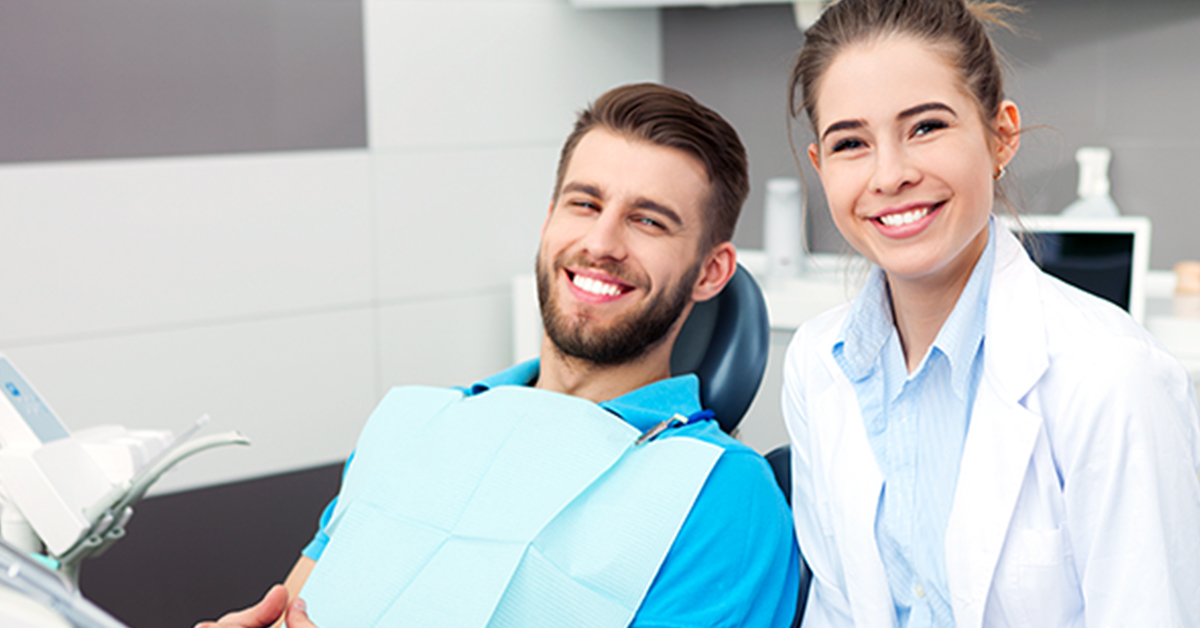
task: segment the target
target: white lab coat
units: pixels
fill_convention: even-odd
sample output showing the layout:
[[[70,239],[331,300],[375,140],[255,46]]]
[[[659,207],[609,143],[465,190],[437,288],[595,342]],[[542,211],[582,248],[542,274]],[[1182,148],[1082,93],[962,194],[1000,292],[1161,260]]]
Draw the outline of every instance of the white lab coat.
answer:
[[[1187,373],[1167,351],[1120,309],[1041,273],[1009,231],[998,226],[995,266],[989,292],[983,372],[972,411],[944,545],[950,598],[957,627],[1200,626],[1200,431],[1194,390]],[[804,626],[894,626],[894,607],[873,531],[883,478],[869,444],[854,389],[833,358],[831,350],[849,307],[844,305],[801,326],[787,352],[782,407],[793,445],[793,507],[800,547],[814,574]]]

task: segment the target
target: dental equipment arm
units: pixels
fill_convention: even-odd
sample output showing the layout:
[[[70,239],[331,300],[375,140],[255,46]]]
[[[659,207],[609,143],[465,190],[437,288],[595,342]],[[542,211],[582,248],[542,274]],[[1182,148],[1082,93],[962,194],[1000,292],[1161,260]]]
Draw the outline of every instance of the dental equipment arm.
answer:
[[[187,441],[176,448],[166,450],[134,477],[116,486],[91,506],[84,510],[84,517],[93,524],[75,543],[58,557],[61,571],[73,581],[77,580],[80,563],[86,557],[100,554],[125,535],[125,526],[133,514],[132,505],[143,497],[146,492],[165,472],[184,459],[207,449],[233,444],[246,445],[252,444],[248,438],[235,430]]]
[[[77,581],[80,562],[86,557],[98,554],[124,535],[126,525],[133,512],[132,506],[170,468],[191,455],[215,447],[233,444],[250,444],[247,438],[235,431],[194,439],[190,438],[210,419],[206,414],[173,439],[168,431],[132,431],[116,426],[99,427],[72,434],[9,360],[0,353],[0,511],[0,538],[26,552],[35,553],[43,551],[72,582]]]

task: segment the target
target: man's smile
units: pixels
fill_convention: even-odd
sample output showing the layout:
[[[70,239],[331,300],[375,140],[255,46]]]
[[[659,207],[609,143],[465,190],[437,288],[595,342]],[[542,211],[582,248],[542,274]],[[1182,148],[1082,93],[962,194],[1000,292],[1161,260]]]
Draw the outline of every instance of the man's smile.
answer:
[[[630,284],[619,280],[605,273],[582,269],[575,270],[563,269],[577,294],[590,301],[610,301],[636,288]]]

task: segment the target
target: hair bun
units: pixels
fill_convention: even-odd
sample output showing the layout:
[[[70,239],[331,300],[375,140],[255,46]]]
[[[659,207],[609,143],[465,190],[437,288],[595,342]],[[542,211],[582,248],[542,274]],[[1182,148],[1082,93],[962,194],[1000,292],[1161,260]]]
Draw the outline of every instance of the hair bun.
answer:
[[[999,27],[1013,33],[1018,31],[1006,18],[1007,15],[1025,13],[1025,8],[998,1],[966,0],[964,4],[973,16],[986,25]]]

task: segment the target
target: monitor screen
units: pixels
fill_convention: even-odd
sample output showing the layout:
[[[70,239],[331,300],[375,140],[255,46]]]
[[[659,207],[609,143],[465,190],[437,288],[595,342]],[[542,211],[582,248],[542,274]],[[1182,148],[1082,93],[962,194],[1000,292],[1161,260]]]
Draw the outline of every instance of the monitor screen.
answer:
[[[1144,310],[1144,280],[1148,265],[1150,228],[1149,220],[1143,217],[1124,217],[1107,219],[1066,218],[1058,216],[1021,216],[1020,223],[1006,219],[1006,224],[1020,237],[1031,257],[1045,272],[1086,291],[1116,304],[1141,322]]]
[[[1044,271],[1075,286],[1108,300],[1129,312],[1130,307],[1133,249],[1133,233],[1056,233],[1042,232],[1026,234],[1023,243],[1033,259]]]

